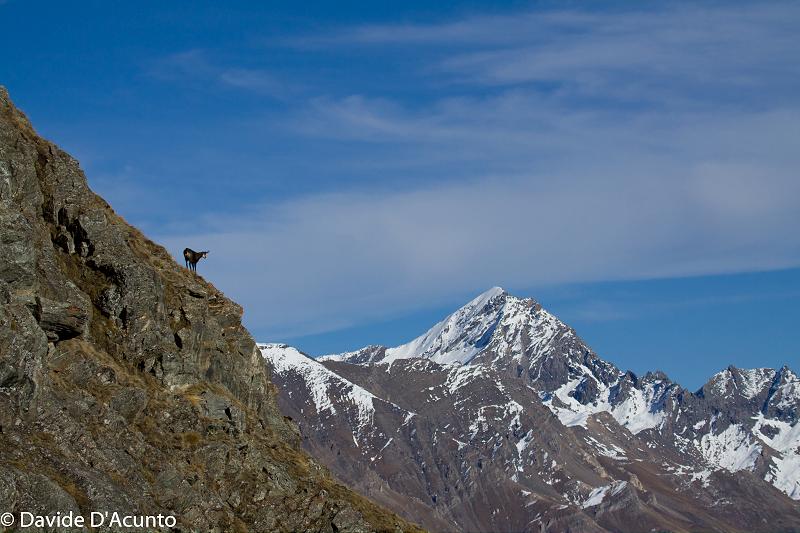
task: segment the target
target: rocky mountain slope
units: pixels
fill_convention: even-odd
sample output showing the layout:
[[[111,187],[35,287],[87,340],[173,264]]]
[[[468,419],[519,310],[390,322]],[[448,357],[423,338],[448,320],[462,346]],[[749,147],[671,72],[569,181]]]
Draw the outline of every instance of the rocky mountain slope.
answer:
[[[724,370],[693,394],[658,371],[639,377],[599,358],[571,329],[531,299],[519,299],[496,287],[484,293],[408,344],[394,348],[376,346],[314,360],[285,345],[260,345],[263,355],[274,369],[281,408],[299,421],[306,448],[352,487],[435,531],[800,531],[800,381],[790,369]]]
[[[252,338],[240,323],[242,309],[208,283],[177,265],[167,252],[123,221],[103,200],[90,191],[77,161],[35,133],[25,116],[12,105],[4,88],[0,88],[0,337],[0,511],[48,514],[101,511],[132,515],[175,515],[178,529],[201,531],[415,531],[414,527],[337,483],[300,448],[298,431],[277,409],[275,388]]]

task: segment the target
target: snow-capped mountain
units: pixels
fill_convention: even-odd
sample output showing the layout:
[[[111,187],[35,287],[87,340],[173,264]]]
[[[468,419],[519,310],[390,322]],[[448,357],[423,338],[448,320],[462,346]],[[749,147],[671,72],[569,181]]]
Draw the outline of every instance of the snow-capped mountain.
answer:
[[[595,400],[598,390],[620,378],[622,374],[615,366],[600,359],[577,335],[573,329],[562,322],[532,299],[523,299],[510,295],[498,286],[480,295],[433,327],[428,332],[406,344],[393,348],[370,346],[355,352],[320,357],[319,361],[339,361],[359,364],[385,362],[414,357],[426,358],[441,364],[453,363],[491,366],[525,379],[541,391],[552,392],[567,383],[575,381],[584,383],[576,392],[582,404]]]
[[[284,345],[262,345],[262,353],[272,368],[284,410],[301,424],[306,447],[352,487],[435,531],[549,531],[714,530],[719,531],[800,530],[800,380],[789,368],[742,370],[731,367],[713,377],[702,389],[692,394],[658,371],[639,377],[599,358],[570,328],[531,299],[520,299],[493,287],[417,338],[399,347],[370,346],[354,352],[311,359]]]
[[[403,345],[393,348],[385,348],[372,346],[352,353],[324,356],[319,360],[334,360],[363,363],[378,362],[391,362],[395,360],[416,357],[426,358],[438,363],[454,363],[467,364],[487,346],[495,329],[504,316],[504,308],[508,295],[500,287],[494,287],[477,297],[436,325],[423,335]]]

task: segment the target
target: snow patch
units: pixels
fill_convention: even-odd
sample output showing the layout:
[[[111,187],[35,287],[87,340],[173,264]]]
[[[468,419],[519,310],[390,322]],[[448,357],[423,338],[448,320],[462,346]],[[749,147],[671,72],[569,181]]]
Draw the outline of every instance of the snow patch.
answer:
[[[754,369],[739,370],[742,378],[742,387],[740,391],[743,396],[748,399],[752,399],[761,393],[772,381],[775,375],[775,371],[770,368],[758,368]]]
[[[752,469],[762,450],[761,446],[738,424],[732,424],[722,432],[718,434],[708,433],[701,438],[698,448],[708,463],[714,466],[733,472]]]
[[[772,457],[772,464],[764,479],[793,499],[800,500],[800,422],[793,425],[783,421],[765,418],[760,412],[754,419],[756,421],[752,431],[755,436],[779,453],[779,457]]]
[[[326,413],[330,416],[338,414],[335,406],[352,405],[355,412],[353,439],[356,445],[363,429],[372,426],[375,412],[374,401],[378,400],[387,403],[402,412],[406,412],[406,422],[415,414],[404,411],[398,406],[375,396],[365,389],[352,383],[329,370],[325,366],[294,348],[284,344],[258,344],[261,354],[271,365],[277,374],[284,375],[293,373],[299,376],[307,389],[318,416]]]
[[[447,379],[445,383],[445,387],[451,395],[457,392],[461,388],[471,382],[484,376],[485,374],[485,368],[481,365],[472,365],[468,366],[452,365],[447,375]]]
[[[628,460],[624,450],[612,443],[603,443],[590,436],[586,437],[587,442],[593,446],[601,455],[619,461]]]
[[[594,489],[585,500],[580,504],[583,509],[596,506],[602,503],[606,496],[613,496],[620,493],[627,485],[627,481],[621,481],[619,482],[615,482],[609,485],[602,486]]]
[[[632,433],[637,434],[642,431],[660,426],[664,421],[666,417],[664,410],[658,408],[658,391],[655,383],[645,383],[643,390],[632,388],[629,392],[629,396],[622,402],[611,409],[612,416]]]
[[[597,380],[589,368],[583,365],[574,371],[577,376],[550,394],[543,396],[543,402],[559,419],[566,427],[581,426],[586,428],[589,416],[603,412],[609,412],[618,423],[625,427],[633,434],[637,434],[644,430],[659,427],[665,422],[666,414],[662,405],[663,390],[659,381],[644,384],[641,390],[633,387],[628,390],[628,396],[621,402],[615,405],[611,401],[612,394],[619,381],[608,386]],[[575,390],[587,379],[594,379],[599,390],[598,401],[584,405],[574,398]]]

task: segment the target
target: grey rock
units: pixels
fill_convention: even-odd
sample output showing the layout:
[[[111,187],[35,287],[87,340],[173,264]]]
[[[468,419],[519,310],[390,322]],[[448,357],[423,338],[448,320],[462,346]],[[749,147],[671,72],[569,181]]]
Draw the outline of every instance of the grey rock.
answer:
[[[143,412],[147,405],[148,400],[148,396],[145,390],[134,387],[125,387],[114,392],[109,402],[109,407],[119,414],[129,423],[135,421],[139,415]],[[101,383],[108,384],[108,382],[104,382],[101,377]],[[100,373],[100,377],[108,375]]]
[[[36,296],[35,317],[40,326],[45,332],[50,341],[57,341],[72,338],[83,334],[90,318],[90,311],[87,299],[77,299],[70,302],[56,302],[49,299]]]
[[[162,248],[120,219],[108,205],[90,190],[77,161],[37,135],[24,115],[12,105],[4,88],[0,87],[0,384],[0,510],[16,513],[26,509],[43,513],[107,511],[139,515],[172,514],[183,531],[414,531],[418,529],[342,486],[301,449],[297,430],[279,411],[269,373],[241,319],[243,310],[201,277],[189,274]]]

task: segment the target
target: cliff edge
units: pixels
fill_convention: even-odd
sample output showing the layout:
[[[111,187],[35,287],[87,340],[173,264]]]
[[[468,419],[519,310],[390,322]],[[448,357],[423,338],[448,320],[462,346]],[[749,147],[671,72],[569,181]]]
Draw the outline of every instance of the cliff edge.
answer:
[[[177,520],[176,529],[207,531],[418,531],[415,527],[343,487],[300,449],[298,430],[278,412],[275,387],[254,342],[241,323],[242,309],[210,284],[179,266],[164,248],[152,242],[118,216],[105,201],[91,191],[76,160],[36,134],[26,117],[12,105],[6,90],[0,86],[0,511],[46,514],[103,511],[132,515],[172,514]]]

